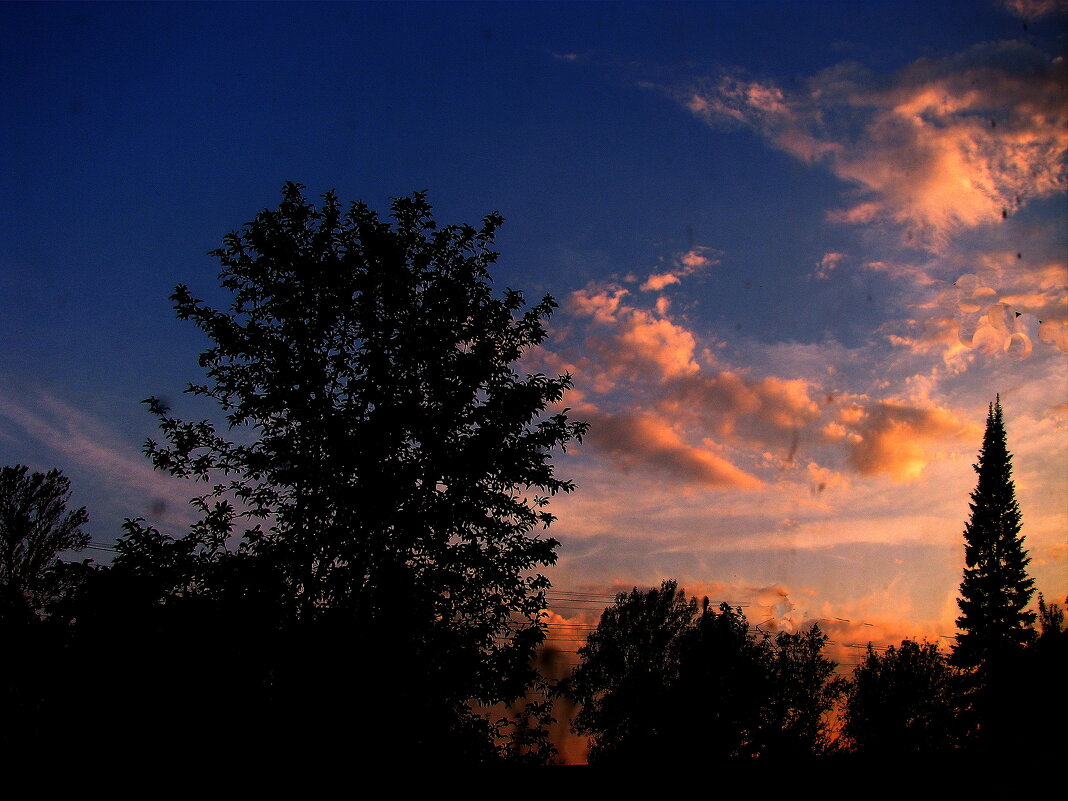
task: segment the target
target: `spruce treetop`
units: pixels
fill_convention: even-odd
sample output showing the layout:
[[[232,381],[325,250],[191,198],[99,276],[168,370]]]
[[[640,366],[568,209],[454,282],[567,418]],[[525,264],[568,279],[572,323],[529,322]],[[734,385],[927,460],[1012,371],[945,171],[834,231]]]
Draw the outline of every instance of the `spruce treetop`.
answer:
[[[990,659],[1019,648],[1033,638],[1034,613],[1026,610],[1034,591],[1034,580],[1027,575],[1026,567],[1030,561],[1021,536],[1022,518],[1012,478],[1012,455],[1008,449],[1000,396],[989,407],[986,428],[978,462],[973,466],[979,476],[976,487],[971,494],[970,517],[964,531],[966,564],[958,604],[962,613],[956,622],[961,631],[952,657],[957,664],[972,667],[984,664]]]

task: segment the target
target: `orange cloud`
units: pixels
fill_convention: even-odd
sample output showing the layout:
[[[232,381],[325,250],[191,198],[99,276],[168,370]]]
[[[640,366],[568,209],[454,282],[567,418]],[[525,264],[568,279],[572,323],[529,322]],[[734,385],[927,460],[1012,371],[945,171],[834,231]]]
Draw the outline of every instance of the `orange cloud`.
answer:
[[[782,444],[800,429],[820,417],[819,405],[810,397],[810,384],[803,380],[768,377],[753,380],[731,370],[713,374],[701,373],[677,378],[669,383],[659,406],[662,411],[677,418],[691,420],[723,437],[740,437],[764,444]]]
[[[588,288],[574,291],[570,297],[570,308],[572,312],[580,316],[593,317],[597,322],[606,324],[614,321],[623,297],[628,294],[628,290],[614,286],[599,288]]]
[[[891,344],[906,349],[913,354],[923,354],[940,351],[943,362],[952,372],[959,373],[967,366],[970,347],[960,340],[958,321],[952,317],[933,316],[922,320],[911,319],[903,321],[901,333],[887,334],[887,339]]]
[[[651,371],[658,377],[667,378],[698,372],[699,367],[694,357],[697,342],[690,331],[653,312],[620,303],[627,290],[614,288],[601,290],[587,289],[572,293],[570,307],[576,315],[592,317],[595,321],[611,328],[610,335],[594,334],[587,341],[587,347],[598,355],[603,375],[600,383],[606,387],[618,377],[630,377]],[[666,306],[658,305],[657,309],[666,310]]]
[[[930,449],[941,440],[948,439],[968,441],[977,440],[981,433],[977,426],[961,422],[949,411],[935,407],[921,408],[889,403],[877,403],[863,411],[863,415],[851,415],[846,419],[847,425],[859,438],[851,442],[848,459],[850,466],[863,475],[886,474],[896,481],[912,481],[919,477],[924,468],[937,455]]]
[[[675,256],[676,269],[662,273],[650,275],[646,281],[638,288],[643,291],[660,291],[670,285],[681,283],[681,278],[688,276],[699,270],[719,263],[717,259],[710,256],[712,249],[704,246],[698,246]]]
[[[1068,339],[1064,335],[1064,323],[1068,322],[1068,288],[1062,266],[1051,264],[1051,269],[1045,268],[1033,271],[1024,269],[1015,272],[1009,292],[1004,294],[985,284],[983,278],[974,274],[961,275],[956,281],[956,318],[959,325],[958,339],[965,345],[987,355],[1005,354],[1014,359],[1028,358],[1036,342],[1051,345],[1068,352]],[[953,298],[951,293],[942,303],[951,306]],[[1042,315],[1042,320],[1032,310]]]
[[[1068,268],[1063,261],[1053,261],[1036,265],[1015,266],[999,290],[999,299],[1015,311],[1032,314],[1044,322],[1049,321],[1068,324]]]
[[[659,291],[670,285],[681,283],[681,279],[675,274],[671,272],[650,275],[648,278],[639,288],[643,291]]]
[[[827,252],[821,259],[816,270],[811,277],[818,279],[825,279],[829,278],[831,272],[836,269],[845,257],[844,254],[836,252]]]
[[[852,223],[889,222],[903,226],[911,240],[938,251],[944,248],[955,231],[998,222],[1032,198],[1050,196],[1066,187],[1065,157],[1068,153],[1068,109],[1063,101],[1063,86],[1068,73],[1068,63],[1062,58],[1052,60],[1026,44],[1003,42],[979,46],[946,60],[921,59],[898,73],[889,83],[880,84],[857,67],[841,66],[823,72],[810,81],[807,92],[788,95],[769,85],[727,77],[700,93],[702,103],[685,102],[692,112],[711,122],[726,118],[757,129],[780,148],[807,162],[823,162],[839,177],[853,184],[862,195],[853,205],[831,214],[833,220]]]
[[[699,246],[681,254],[677,258],[678,262],[684,267],[692,271],[719,263],[717,260],[707,255],[711,250],[709,247]]]
[[[694,373],[699,369],[694,357],[696,343],[692,333],[666,319],[660,318],[642,310],[633,309],[614,338],[614,344],[618,349],[615,355],[617,368],[622,363],[644,362],[655,366],[665,378]]]
[[[649,414],[623,414],[585,413],[591,425],[587,441],[596,448],[607,454],[615,464],[625,471],[648,469],[660,474],[686,483],[710,487],[729,487],[743,489],[756,489],[763,485],[760,480],[709,450],[688,445],[670,425]]]

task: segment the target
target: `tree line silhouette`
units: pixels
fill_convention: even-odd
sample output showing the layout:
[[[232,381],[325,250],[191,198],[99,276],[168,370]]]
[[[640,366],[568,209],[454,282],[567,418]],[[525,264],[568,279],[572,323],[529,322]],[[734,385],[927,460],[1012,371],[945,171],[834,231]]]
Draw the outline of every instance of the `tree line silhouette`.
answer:
[[[574,731],[590,737],[590,762],[627,765],[642,760],[688,764],[698,759],[833,757],[879,759],[1064,755],[1066,703],[1057,683],[1068,666],[1068,637],[1061,608],[1038,595],[1038,614],[1028,609],[1035,587],[1028,566],[999,397],[990,407],[964,536],[966,566],[958,600],[960,633],[950,654],[943,654],[934,643],[905,640],[881,653],[871,645],[847,682],[834,675],[835,664],[822,654],[827,638],[816,624],[804,632],[772,634],[749,626],[741,609],[724,604],[712,611],[708,598],[687,600],[675,581],[665,581],[659,589],[619,594],[579,652],[580,663],[561,689],[580,707],[574,718]],[[829,725],[836,716],[841,724],[835,732]]]
[[[850,682],[836,677],[821,630],[774,634],[750,630],[741,610],[686,598],[675,582],[618,596],[588,639],[574,674],[556,686],[537,671],[535,656],[545,639],[546,578],[536,571],[555,562],[557,541],[540,533],[553,522],[547,499],[574,486],[555,474],[550,453],[582,438],[588,427],[556,409],[572,377],[518,374],[514,362],[545,338],[552,297],[528,308],[519,291],[492,292],[489,272],[500,215],[489,214],[479,226],[436,226],[424,193],[393,200],[391,224],[360,202],[346,207],[330,192],[318,207],[288,182],[279,208],[263,211],[214,251],[231,305],[214,309],[180,285],[172,296],[177,314],[203,330],[212,344],[198,358],[206,377],[185,392],[212,404],[217,416],[187,422],[156,397],[145,400],[162,433],[144,447],[155,468],[195,481],[204,490],[191,500],[200,516],[184,535],[167,534],[139,518],[126,520],[110,567],[57,559],[88,544],[86,509],[69,511],[70,483],[58,471],[32,474],[22,465],[0,470],[0,634],[5,644],[3,749],[14,755],[108,741],[126,756],[158,759],[212,739],[231,753],[382,764],[550,763],[556,755],[547,733],[555,697],[579,703],[573,730],[591,737],[590,762],[608,764],[860,754],[978,753],[1020,741],[1021,725],[1039,750],[1060,746],[1066,640],[1061,609],[1039,597],[1039,635],[1027,607],[1032,597],[999,401],[991,405],[968,527],[959,638],[951,660],[930,644],[905,641],[881,654],[871,648]],[[829,721],[838,711],[843,737],[832,739]],[[1040,703],[1031,687],[1051,688]]]

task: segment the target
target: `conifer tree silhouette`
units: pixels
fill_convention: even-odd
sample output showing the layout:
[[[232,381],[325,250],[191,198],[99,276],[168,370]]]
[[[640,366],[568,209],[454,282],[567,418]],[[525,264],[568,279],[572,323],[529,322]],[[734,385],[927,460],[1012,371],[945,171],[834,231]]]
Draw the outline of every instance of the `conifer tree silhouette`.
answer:
[[[1030,560],[1023,546],[1024,539],[1020,534],[1022,521],[1012,478],[1012,456],[1007,446],[1000,396],[989,408],[983,443],[975,469],[979,476],[977,486],[971,494],[971,515],[964,532],[966,564],[958,602],[962,614],[956,621],[961,631],[953,651],[953,663],[963,667],[978,667],[1018,651],[1034,638],[1035,613],[1026,609],[1034,592],[1034,580],[1028,576],[1026,568]]]

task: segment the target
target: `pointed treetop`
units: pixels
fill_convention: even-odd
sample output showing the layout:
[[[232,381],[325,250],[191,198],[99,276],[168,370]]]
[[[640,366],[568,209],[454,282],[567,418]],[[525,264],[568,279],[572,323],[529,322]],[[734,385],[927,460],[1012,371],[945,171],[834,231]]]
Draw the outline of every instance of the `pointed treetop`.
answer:
[[[974,466],[979,480],[971,495],[971,515],[964,532],[966,565],[958,601],[962,614],[956,622],[962,631],[954,651],[954,662],[966,666],[982,665],[992,657],[1008,652],[1030,641],[1034,633],[1032,627],[1035,617],[1027,608],[1034,591],[1034,580],[1027,575],[1026,567],[1030,561],[1021,536],[1022,519],[1012,478],[1012,454],[1008,451],[1000,395],[989,407],[987,424],[978,461]]]

